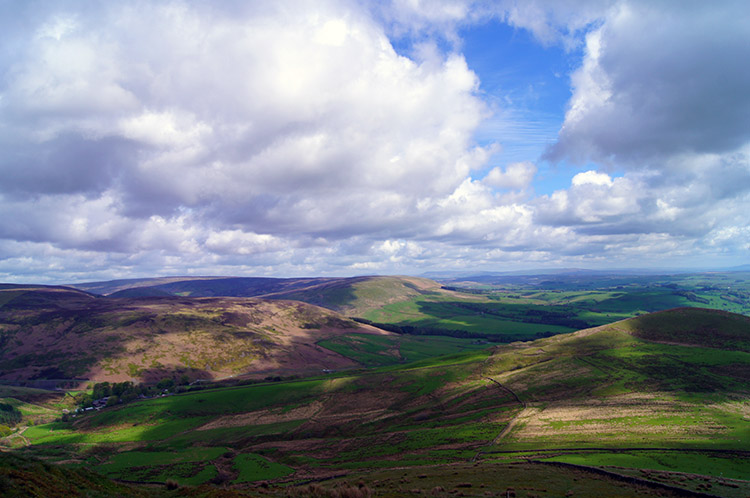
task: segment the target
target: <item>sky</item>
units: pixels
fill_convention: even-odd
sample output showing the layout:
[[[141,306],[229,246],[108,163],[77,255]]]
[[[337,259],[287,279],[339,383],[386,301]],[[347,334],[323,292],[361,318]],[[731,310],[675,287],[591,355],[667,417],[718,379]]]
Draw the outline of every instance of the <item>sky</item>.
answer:
[[[60,283],[171,275],[298,276],[343,276],[373,274],[419,274],[435,271],[508,271],[543,268],[722,268],[750,263],[750,3],[739,1],[580,0],[196,1],[0,0],[0,282]]]

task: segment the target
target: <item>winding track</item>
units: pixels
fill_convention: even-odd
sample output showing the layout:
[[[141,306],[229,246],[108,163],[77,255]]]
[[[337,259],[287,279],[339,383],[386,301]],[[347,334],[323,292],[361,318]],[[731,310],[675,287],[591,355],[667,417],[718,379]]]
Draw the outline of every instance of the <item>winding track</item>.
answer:
[[[513,390],[490,377],[482,376],[482,377],[498,386],[502,390],[507,392],[522,406],[522,410],[517,413],[496,437],[485,446],[492,446],[496,444],[510,432],[517,422],[518,420],[528,409],[527,405]],[[481,449],[468,461],[475,462],[485,451],[485,449]]]

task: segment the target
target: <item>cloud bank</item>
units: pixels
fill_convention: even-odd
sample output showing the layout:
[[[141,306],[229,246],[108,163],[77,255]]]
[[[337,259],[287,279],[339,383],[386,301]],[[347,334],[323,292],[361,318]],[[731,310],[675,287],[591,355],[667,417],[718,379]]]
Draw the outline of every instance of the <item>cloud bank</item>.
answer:
[[[741,263],[750,245],[745,213],[750,206],[750,72],[747,68],[749,9],[740,2],[709,7],[699,2],[676,6],[646,2],[406,2],[353,4],[349,2],[129,2],[56,3],[27,2],[3,6],[4,46],[0,62],[0,280],[66,281],[160,274],[294,275],[417,272],[437,268],[509,269],[517,266],[695,264],[704,258]],[[473,135],[492,111],[481,91],[481,81],[461,53],[460,30],[484,22],[502,22],[534,34],[541,43],[581,49],[581,63],[570,76],[572,95],[556,140],[543,157],[502,165],[502,135],[495,144],[479,145]],[[571,169],[570,184],[546,196],[533,193],[540,160]],[[413,49],[396,51],[393,40],[398,39]]]

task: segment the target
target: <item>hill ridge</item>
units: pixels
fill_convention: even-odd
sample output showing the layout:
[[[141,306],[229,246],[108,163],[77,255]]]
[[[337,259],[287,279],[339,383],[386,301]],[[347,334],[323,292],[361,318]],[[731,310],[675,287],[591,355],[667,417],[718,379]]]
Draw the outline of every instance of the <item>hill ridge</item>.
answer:
[[[352,333],[388,335],[385,331],[352,321],[331,310],[297,301],[226,297],[189,298],[177,296],[138,298],[111,298],[95,297],[76,289],[0,290],[0,379],[69,379],[87,377],[93,380],[131,380],[154,381],[161,377],[185,374],[192,378],[214,378],[263,372],[286,371],[285,375],[305,372],[318,374],[321,370],[358,367],[358,363],[335,352],[316,346],[318,341]]]

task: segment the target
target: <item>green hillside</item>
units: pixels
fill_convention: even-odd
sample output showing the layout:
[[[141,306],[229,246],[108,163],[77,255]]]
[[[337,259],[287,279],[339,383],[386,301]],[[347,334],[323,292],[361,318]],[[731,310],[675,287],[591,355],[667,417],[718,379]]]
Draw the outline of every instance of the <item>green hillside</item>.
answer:
[[[714,340],[709,329],[701,329],[706,322],[742,341],[750,332],[736,316],[689,308],[525,343],[516,343],[363,372],[187,393],[110,408],[52,424],[28,428],[23,434],[31,444],[25,451],[74,465],[90,467],[114,478],[163,483],[170,478],[183,485],[214,483],[283,497],[293,492],[333,496],[332,485],[366,488],[374,496],[399,496],[406,488],[445,497],[461,492],[468,496],[509,494],[509,487],[519,496],[615,496],[612,478],[583,469],[554,467],[568,463],[598,467],[617,474],[725,496],[746,496],[750,491],[750,354]],[[663,340],[682,330],[690,345],[679,345]],[[643,495],[670,496],[668,488],[642,488]],[[333,475],[341,477],[318,488],[308,483]],[[627,490],[620,496],[632,496],[639,484],[616,482]],[[536,485],[529,484],[529,476],[538,476]]]
[[[437,282],[427,279],[412,277],[377,276],[340,279],[311,286],[303,289],[281,293],[272,294],[268,297],[279,297],[307,302],[338,311],[351,316],[361,316],[370,310],[377,309],[389,304],[405,301],[416,297],[446,294]]]

